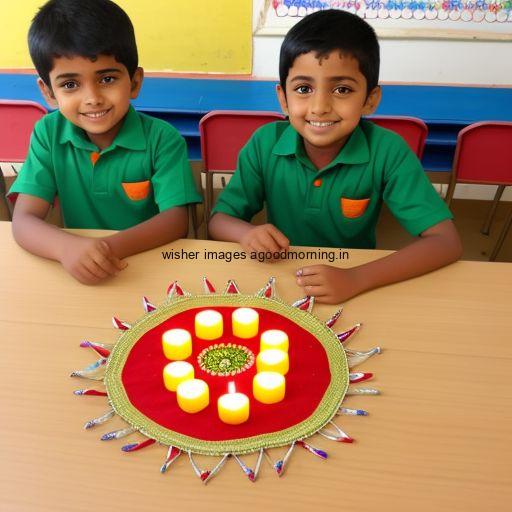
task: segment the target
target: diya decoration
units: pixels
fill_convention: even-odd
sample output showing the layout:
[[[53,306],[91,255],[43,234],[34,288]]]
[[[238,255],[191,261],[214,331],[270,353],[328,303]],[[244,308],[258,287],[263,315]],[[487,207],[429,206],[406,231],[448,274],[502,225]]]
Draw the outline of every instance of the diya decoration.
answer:
[[[379,347],[366,351],[349,350],[344,344],[360,330],[360,323],[336,335],[333,326],[342,314],[341,308],[325,322],[313,315],[314,297],[305,297],[289,305],[277,297],[274,277],[254,295],[243,295],[232,279],[222,293],[217,293],[208,278],[203,278],[204,294],[192,295],[174,281],[167,290],[167,300],[158,307],[143,297],[145,315],[133,324],[113,317],[113,325],[122,332],[116,344],[107,344],[85,341],[80,344],[95,351],[101,358],[82,370],[73,372],[71,376],[104,382],[104,389],[78,389],[75,395],[108,397],[109,408],[104,414],[87,422],[83,428],[97,427],[116,415],[126,421],[126,427],[102,434],[101,440],[108,441],[138,434],[144,437],[121,447],[124,452],[135,452],[156,443],[167,448],[160,472],[164,474],[181,455],[187,456],[195,474],[204,483],[208,483],[230,458],[236,461],[250,481],[256,481],[263,459],[268,460],[277,475],[282,476],[295,448],[300,447],[324,460],[328,453],[309,444],[309,438],[316,434],[337,442],[350,443],[354,441],[338,424],[341,415],[367,416],[367,411],[342,406],[345,395],[378,395],[378,389],[352,386],[372,378],[372,373],[353,372],[352,368],[381,351]],[[197,454],[217,457],[211,469],[201,469],[194,458]],[[272,461],[267,449],[285,447],[284,457]],[[253,453],[257,455],[254,467],[249,467],[241,457]]]

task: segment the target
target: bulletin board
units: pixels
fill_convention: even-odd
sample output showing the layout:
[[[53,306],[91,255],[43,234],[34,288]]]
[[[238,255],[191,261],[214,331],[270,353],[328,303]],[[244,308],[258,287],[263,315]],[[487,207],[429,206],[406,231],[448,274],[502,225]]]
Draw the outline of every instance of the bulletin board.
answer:
[[[147,71],[201,73],[250,74],[252,67],[252,0],[153,0],[147,3],[140,0],[115,0],[128,14],[134,26],[138,47],[140,65]],[[0,69],[33,68],[27,46],[27,35],[30,24],[39,7],[44,4],[44,0],[24,0],[20,2],[2,2],[2,29],[0,33]]]
[[[335,8],[356,14],[373,26],[380,38],[394,38],[415,39],[422,38],[503,41],[512,41],[512,0],[329,0],[256,0],[260,5],[259,16],[255,34],[260,35],[281,35],[306,15],[316,11]]]

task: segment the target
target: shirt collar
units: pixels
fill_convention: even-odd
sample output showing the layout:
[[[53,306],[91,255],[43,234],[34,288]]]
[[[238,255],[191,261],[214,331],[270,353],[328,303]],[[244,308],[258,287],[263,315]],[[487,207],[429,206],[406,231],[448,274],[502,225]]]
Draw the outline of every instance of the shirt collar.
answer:
[[[113,142],[105,151],[113,149],[118,146],[134,150],[142,150],[146,149],[146,139],[140,117],[132,106],[130,106],[119,131]],[[59,140],[60,143],[71,142],[76,148],[92,151],[97,151],[97,147],[89,140],[84,130],[66,120]]]
[[[366,163],[370,160],[368,142],[360,124],[359,124],[349,138],[345,145],[340,151],[336,157],[326,168],[331,168],[338,164],[361,164]],[[273,148],[273,154],[285,156],[289,155],[293,155],[297,157],[301,160],[305,158],[309,161],[306,156],[301,136],[298,133],[290,124],[283,132]]]

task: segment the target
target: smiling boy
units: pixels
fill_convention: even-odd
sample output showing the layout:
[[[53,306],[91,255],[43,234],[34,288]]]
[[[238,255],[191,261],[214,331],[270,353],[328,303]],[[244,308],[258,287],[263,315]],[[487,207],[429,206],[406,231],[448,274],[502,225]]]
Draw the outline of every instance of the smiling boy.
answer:
[[[461,253],[460,240],[451,220],[452,216],[429,182],[418,160],[401,137],[360,118],[374,113],[382,96],[378,85],[379,65],[379,45],[373,29],[359,17],[340,10],[325,10],[307,16],[291,29],[285,37],[280,53],[280,83],[277,88],[279,102],[290,121],[269,124],[259,129],[240,153],[237,171],[219,199],[209,224],[210,235],[215,239],[239,242],[246,252],[286,252],[291,245],[364,248],[375,248],[375,229],[383,200],[407,231],[419,238],[408,246],[382,259],[346,270],[323,264],[297,269],[297,284],[320,302],[337,303],[368,290],[423,274],[457,260]],[[269,224],[254,226],[249,221],[262,207],[266,202]]]
[[[16,201],[13,217],[13,234],[18,244],[34,254],[59,261],[70,274],[83,283],[92,284],[116,274],[126,266],[125,257],[186,236],[188,229],[187,204],[201,201],[192,177],[184,139],[169,123],[135,112],[129,101],[138,97],[144,72],[139,66],[133,26],[125,12],[110,0],[51,0],[42,7],[33,20],[29,33],[30,54],[39,75],[38,84],[47,103],[58,110],[44,117],[35,127],[26,161],[10,192],[10,198]],[[65,226],[69,228],[112,229],[120,232],[101,238],[91,238],[67,232],[45,222],[44,217],[57,196],[59,201]]]

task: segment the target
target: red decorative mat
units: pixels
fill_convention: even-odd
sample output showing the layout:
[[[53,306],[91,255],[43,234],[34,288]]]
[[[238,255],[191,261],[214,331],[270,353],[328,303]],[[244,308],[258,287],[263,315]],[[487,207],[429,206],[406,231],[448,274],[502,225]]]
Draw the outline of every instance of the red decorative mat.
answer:
[[[337,335],[331,328],[341,314],[341,309],[325,323],[311,313],[315,298],[306,297],[289,306],[276,296],[274,279],[254,295],[242,295],[234,282],[230,281],[224,293],[217,294],[209,281],[204,277],[205,294],[193,296],[187,293],[175,282],[169,287],[167,301],[157,307],[144,298],[145,316],[133,325],[114,318],[114,326],[124,332],[114,346],[91,342],[82,342],[103,357],[82,371],[73,372],[72,376],[104,381],[106,390],[83,389],[74,392],[79,395],[107,395],[111,408],[105,414],[86,423],[85,428],[90,428],[105,422],[116,413],[128,423],[126,428],[104,434],[102,440],[118,439],[140,431],[146,439],[123,446],[125,452],[135,451],[157,442],[169,448],[161,471],[166,471],[182,452],[186,452],[197,475],[205,482],[209,481],[230,457],[235,459],[249,478],[255,480],[267,448],[288,446],[285,457],[271,464],[280,476],[295,446],[299,446],[324,459],[327,454],[303,441],[316,433],[335,441],[352,442],[352,438],[342,431],[334,420],[339,414],[366,415],[365,411],[340,407],[345,394],[378,394],[377,389],[355,388],[349,384],[369,379],[372,373],[350,373],[350,368],[381,351],[378,347],[366,352],[350,351],[342,345],[360,329],[360,323]],[[260,403],[252,397],[252,382],[256,372],[256,364],[247,364],[240,372],[229,375],[215,375],[200,367],[198,355],[219,344],[240,346],[248,354],[259,354],[260,333],[270,329],[279,329],[287,333],[290,343],[288,352],[290,369],[286,376],[286,394],[282,401],[271,405]],[[192,355],[186,360],[194,366],[195,378],[205,381],[209,386],[210,402],[206,408],[195,414],[186,413],[178,406],[176,394],[167,390],[163,381],[163,369],[169,362],[162,351],[162,334],[174,328],[186,329],[192,336]],[[227,392],[228,382],[235,382],[237,391],[250,397],[250,418],[240,425],[229,425],[220,421],[217,410],[217,399]],[[206,341],[195,336],[194,323],[195,315],[203,309],[214,309],[223,316],[224,332],[220,339]],[[247,339],[237,338],[232,332],[231,315],[238,307],[250,307],[259,313],[259,330],[255,337]],[[193,453],[222,457],[212,470],[203,470],[196,466]],[[254,469],[248,468],[239,455],[258,452],[258,458]]]

